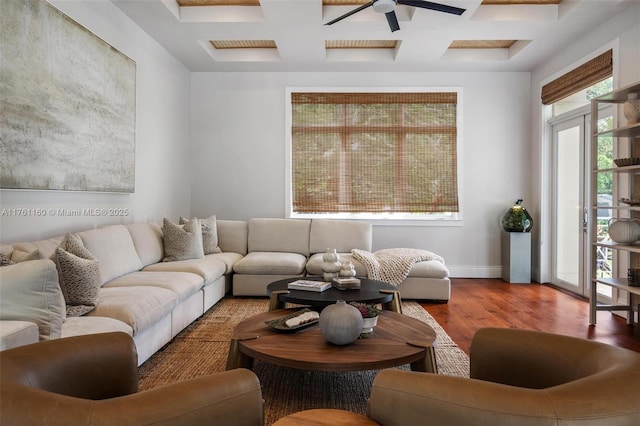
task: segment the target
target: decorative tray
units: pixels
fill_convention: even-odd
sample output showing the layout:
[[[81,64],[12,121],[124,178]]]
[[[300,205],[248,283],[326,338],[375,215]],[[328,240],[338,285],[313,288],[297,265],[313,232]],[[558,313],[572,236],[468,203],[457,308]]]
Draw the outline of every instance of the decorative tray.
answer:
[[[282,317],[274,319],[269,321],[265,321],[265,324],[279,331],[284,332],[295,332],[317,324],[319,322],[319,318],[293,327],[288,327],[285,322],[290,319],[311,311],[312,310],[308,308],[304,308],[291,314],[286,315]]]
[[[618,200],[622,203],[627,204],[631,206],[640,206],[640,200],[636,200],[625,198],[621,198]]]

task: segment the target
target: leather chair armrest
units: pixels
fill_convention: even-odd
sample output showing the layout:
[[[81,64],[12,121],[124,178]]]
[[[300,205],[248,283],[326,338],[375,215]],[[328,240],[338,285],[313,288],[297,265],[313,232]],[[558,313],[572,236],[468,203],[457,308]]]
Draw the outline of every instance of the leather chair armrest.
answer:
[[[450,376],[390,369],[380,372],[374,380],[368,405],[368,414],[371,419],[385,426],[401,426],[417,424],[427,424],[431,426],[439,426],[490,425],[494,426],[509,425],[527,426],[532,425],[556,425],[557,423],[551,403],[545,391],[520,388],[482,381]]]
[[[538,389],[559,385],[591,374],[601,369],[600,359],[606,359],[607,353],[616,349],[598,342],[530,330],[498,328],[482,328],[475,333],[470,348],[470,374],[471,378],[522,387]]]
[[[0,424],[23,425],[79,425],[106,426],[116,425],[120,426],[150,424],[161,426],[209,424],[263,425],[263,402],[260,385],[257,376],[249,370],[236,369],[173,384],[130,395],[97,401],[76,398],[35,389],[20,385],[13,385],[9,388],[2,386],[2,411],[0,418]]]
[[[79,336],[40,342],[0,352],[0,376],[3,386],[13,383],[64,395],[97,400],[130,394],[138,391],[137,354],[135,344],[132,338],[125,333],[115,332]]]

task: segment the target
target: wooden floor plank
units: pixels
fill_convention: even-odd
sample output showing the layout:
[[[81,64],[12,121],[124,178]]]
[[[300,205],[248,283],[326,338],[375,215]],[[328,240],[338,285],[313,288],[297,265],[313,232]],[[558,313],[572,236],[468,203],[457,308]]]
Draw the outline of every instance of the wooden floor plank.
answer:
[[[626,320],[610,312],[602,311],[597,313],[597,326],[588,326],[589,306],[588,301],[548,285],[534,283],[528,284],[511,284],[498,279],[463,279],[453,278],[451,297],[447,304],[421,303],[422,307],[429,312],[459,346],[468,354],[472,337],[480,327],[501,327],[538,330],[559,334],[591,339],[618,346],[627,348],[640,352],[640,337],[637,331],[637,326],[627,326]]]

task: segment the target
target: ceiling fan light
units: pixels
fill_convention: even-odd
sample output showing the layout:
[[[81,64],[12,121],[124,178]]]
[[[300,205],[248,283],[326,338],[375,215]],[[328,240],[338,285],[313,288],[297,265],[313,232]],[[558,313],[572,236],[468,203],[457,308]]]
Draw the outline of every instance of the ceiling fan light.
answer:
[[[375,11],[379,13],[387,13],[395,10],[394,9],[396,4],[396,0],[378,0],[374,2],[372,6],[374,10]]]

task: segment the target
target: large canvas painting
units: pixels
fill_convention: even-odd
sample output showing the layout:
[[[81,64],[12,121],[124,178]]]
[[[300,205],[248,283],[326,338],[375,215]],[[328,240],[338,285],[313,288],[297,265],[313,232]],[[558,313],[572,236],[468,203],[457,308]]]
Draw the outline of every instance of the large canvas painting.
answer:
[[[135,62],[43,0],[1,0],[0,27],[0,141],[0,188],[134,193],[135,172]]]

